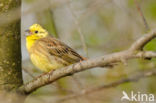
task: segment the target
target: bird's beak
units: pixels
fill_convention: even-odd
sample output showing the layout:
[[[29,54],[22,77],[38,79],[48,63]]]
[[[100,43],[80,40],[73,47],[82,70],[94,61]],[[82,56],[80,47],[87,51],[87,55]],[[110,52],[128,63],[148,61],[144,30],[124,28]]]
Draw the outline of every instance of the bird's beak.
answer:
[[[32,34],[30,30],[29,29],[24,31],[26,32],[25,36],[28,36]]]
[[[30,33],[30,30],[29,29],[24,31],[27,33]]]

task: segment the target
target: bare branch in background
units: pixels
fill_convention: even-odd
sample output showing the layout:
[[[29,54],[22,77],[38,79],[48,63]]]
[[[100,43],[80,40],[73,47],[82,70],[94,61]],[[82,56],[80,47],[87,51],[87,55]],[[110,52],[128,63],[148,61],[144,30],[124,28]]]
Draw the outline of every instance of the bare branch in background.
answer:
[[[80,36],[81,42],[82,42],[82,46],[84,50],[84,53],[85,51],[87,58],[88,56],[88,49],[85,41],[84,34],[83,34],[81,29],[80,26],[79,21],[78,23],[77,17],[74,11],[73,10],[72,6],[72,2],[69,3],[69,8],[73,17],[76,27]]]
[[[84,34],[83,34],[81,29],[80,26],[79,21],[78,23],[77,17],[74,11],[73,12],[72,3],[71,1],[68,6],[69,6],[69,9],[72,15],[74,21],[77,29],[80,36],[80,41],[81,39],[83,49],[86,54],[87,58],[88,56],[88,49],[85,41]],[[82,84],[77,78],[77,77],[73,75],[72,78],[77,85],[79,89],[83,89],[84,88]]]
[[[91,93],[91,94],[98,91],[108,88],[112,88],[120,85],[126,83],[131,82],[135,82],[146,77],[148,77],[155,76],[156,74],[156,70],[154,69],[146,71],[143,72],[139,71],[138,73],[127,78],[122,79],[111,83],[109,84],[104,84],[93,88],[85,89],[81,91],[78,93],[63,97],[63,98],[58,100],[58,102],[66,101],[72,99],[79,98],[85,95],[87,95]]]
[[[139,4],[137,1],[138,0],[134,0],[135,3],[138,11],[139,13],[142,18],[143,22],[145,26],[146,31],[149,31],[150,30],[149,26],[145,17]]]
[[[77,22],[80,24],[84,22],[87,18],[88,17],[90,16],[99,10],[102,6],[106,5],[110,5],[108,4],[112,3],[112,0],[95,0],[97,1],[93,0],[92,0],[90,4],[88,6],[84,13],[78,18],[77,17]],[[73,31],[73,28],[77,28],[74,26],[72,28]]]
[[[54,71],[49,72],[36,78],[22,86],[22,87],[18,90],[23,92],[27,94],[28,94],[32,92],[41,87],[51,83],[59,79],[67,76],[72,75],[75,73],[79,72],[96,67],[109,65],[109,64],[113,63],[122,62],[122,60],[127,60],[135,58],[155,58],[156,56],[156,52],[148,51],[141,51],[144,45],[146,45],[148,42],[156,37],[156,29],[146,34],[142,37],[137,40],[134,44],[133,43],[131,48],[130,46],[130,49],[123,51],[107,55],[93,59],[91,59],[74,64],[71,65],[60,69],[58,69]],[[139,48],[140,50],[140,51],[138,50]]]
[[[28,69],[24,68],[21,69],[30,76],[30,77],[35,78],[35,77]]]

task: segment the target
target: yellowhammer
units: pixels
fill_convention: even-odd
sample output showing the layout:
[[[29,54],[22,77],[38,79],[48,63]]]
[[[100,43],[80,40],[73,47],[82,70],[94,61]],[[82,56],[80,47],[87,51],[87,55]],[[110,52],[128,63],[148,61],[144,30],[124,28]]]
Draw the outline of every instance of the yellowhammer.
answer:
[[[77,53],[71,48],[65,44],[53,37],[49,35],[49,33],[38,24],[33,24],[27,31],[29,35],[26,36],[26,46],[28,51],[30,55],[30,58],[34,65],[41,70],[45,72],[49,72],[48,71],[57,69],[80,61],[85,60],[85,58],[84,58]]]

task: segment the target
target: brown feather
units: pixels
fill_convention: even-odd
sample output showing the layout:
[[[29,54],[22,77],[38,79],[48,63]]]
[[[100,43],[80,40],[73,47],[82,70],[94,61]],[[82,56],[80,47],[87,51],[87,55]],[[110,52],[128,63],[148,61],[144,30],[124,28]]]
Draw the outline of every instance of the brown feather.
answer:
[[[48,48],[47,49],[50,54],[51,55],[59,57],[67,62],[73,64],[71,63],[75,63],[81,61],[86,60],[85,58],[81,56],[71,48],[62,42],[52,37],[49,36],[38,40],[37,42],[43,42],[41,43],[45,44],[46,47],[44,48]]]

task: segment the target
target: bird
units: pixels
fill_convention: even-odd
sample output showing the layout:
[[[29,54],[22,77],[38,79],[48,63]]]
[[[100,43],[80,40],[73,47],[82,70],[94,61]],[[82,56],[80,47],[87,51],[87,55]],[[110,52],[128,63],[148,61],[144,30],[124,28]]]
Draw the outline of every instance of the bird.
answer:
[[[55,38],[49,34],[47,30],[42,27],[42,26],[38,24],[34,24],[30,26],[28,30],[25,31],[27,32],[26,39],[26,47],[29,54],[31,60],[34,65],[39,69],[44,72],[47,72],[55,70],[63,67],[68,66],[75,63],[80,62],[84,60],[86,60],[87,59],[83,57],[79,54],[73,49],[61,41]]]

